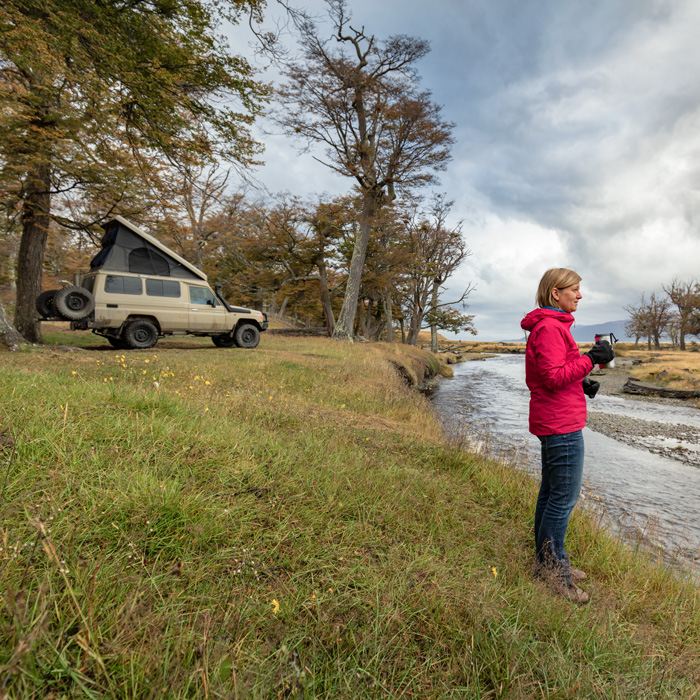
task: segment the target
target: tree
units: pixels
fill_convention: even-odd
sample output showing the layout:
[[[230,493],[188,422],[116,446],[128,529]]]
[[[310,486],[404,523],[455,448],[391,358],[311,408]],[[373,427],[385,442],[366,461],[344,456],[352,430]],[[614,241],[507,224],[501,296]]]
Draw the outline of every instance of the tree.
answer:
[[[341,239],[348,209],[351,204],[347,199],[338,198],[329,202],[318,202],[315,207],[310,208],[306,217],[311,236],[311,242],[310,251],[318,271],[319,291],[329,337],[333,335],[335,330],[335,315],[333,309],[333,300],[332,296],[337,288],[337,281],[338,275],[329,267],[334,261],[338,244]]]
[[[302,60],[288,63],[285,72],[287,83],[278,91],[285,108],[277,116],[277,121],[290,134],[312,144],[325,146],[325,158],[319,161],[341,175],[353,178],[360,190],[362,202],[359,224],[342,307],[335,326],[334,337],[348,339],[352,336],[367,248],[377,210],[386,201],[394,201],[397,189],[407,189],[434,182],[434,172],[443,169],[450,156],[452,125],[443,121],[438,107],[431,102],[429,92],[419,92],[415,63],[428,53],[427,41],[405,36],[393,36],[382,43],[362,29],[351,28],[345,0],[326,0],[335,34],[331,39],[321,40],[316,24],[308,20],[300,23]]]
[[[406,224],[409,259],[404,286],[405,303],[408,307],[409,327],[407,343],[415,345],[426,319],[431,330],[431,347],[437,351],[437,330],[444,324],[452,330],[461,325],[460,329],[473,332],[472,317],[460,314],[450,305],[463,303],[473,288],[470,284],[456,301],[442,303],[440,296],[443,285],[465,258],[471,255],[463,238],[461,222],[454,228],[447,227],[447,221],[453,202],[447,200],[441,195],[435,195],[427,211],[416,210],[413,216]]]
[[[395,202],[384,204],[378,209],[368,246],[366,263],[361,285],[360,305],[358,310],[360,329],[363,336],[378,341],[385,330],[387,342],[393,342],[394,306],[405,277],[405,272],[411,263],[410,252],[405,244],[405,225],[403,221],[406,214],[404,205]]]
[[[288,195],[278,195],[271,201],[263,200],[247,201],[241,196],[224,198],[222,210],[208,225],[217,229],[213,250],[218,260],[208,272],[241,302],[264,307],[274,314],[277,309],[291,309],[297,315],[307,317],[316,324],[325,323],[331,334],[338,307],[338,291],[344,278],[339,250],[346,234],[347,223],[352,211],[351,203],[346,197],[326,201],[304,202]]]
[[[660,339],[666,330],[668,325],[672,320],[673,315],[670,309],[670,301],[664,298],[657,299],[655,291],[649,296],[649,302],[645,301],[645,295],[642,293],[640,304],[636,306],[632,305],[624,307],[631,319],[626,323],[626,330],[628,334],[637,337],[646,337],[649,350],[653,341],[655,349],[660,349]]]
[[[686,350],[685,339],[686,335],[691,331],[691,321],[693,314],[697,311],[700,304],[700,291],[698,283],[695,280],[691,281],[682,281],[675,277],[668,286],[661,286],[677,309],[677,331],[680,350]]]
[[[153,225],[154,233],[164,241],[172,240],[173,246],[182,256],[198,268],[203,269],[204,249],[210,245],[219,232],[217,215],[223,209],[223,201],[231,170],[221,172],[217,164],[206,166],[186,165],[175,177],[169,188],[170,192],[167,200],[163,200],[159,209],[163,214]]]
[[[251,67],[241,58],[229,55],[214,29],[220,12],[235,22],[243,9],[259,12],[261,0],[178,0],[106,0],[97,3],[80,0],[6,0],[0,8],[0,203],[20,219],[22,231],[17,264],[17,328],[28,340],[40,341],[40,330],[34,319],[34,300],[40,289],[42,260],[51,219],[71,224],[56,211],[56,198],[69,193],[98,193],[101,200],[97,221],[128,201],[138,181],[158,175],[152,160],[155,154],[169,162],[193,163],[219,156],[246,167],[259,151],[247,128],[267,96],[267,88],[254,80]],[[96,221],[72,222],[83,227]]]

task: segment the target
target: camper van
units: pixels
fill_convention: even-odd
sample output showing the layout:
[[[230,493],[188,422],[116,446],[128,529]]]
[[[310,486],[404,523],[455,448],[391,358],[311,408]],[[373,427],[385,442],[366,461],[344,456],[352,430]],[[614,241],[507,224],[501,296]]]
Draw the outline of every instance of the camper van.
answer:
[[[174,335],[210,336],[217,347],[254,348],[259,344],[260,333],[268,328],[267,315],[258,311],[229,305],[217,288],[212,290],[204,273],[162,244],[155,238],[119,215],[105,224],[101,251],[91,261],[89,272],[81,276],[80,284],[43,292],[36,298],[36,307],[41,320],[68,320],[73,330],[91,330],[119,349],[152,347],[160,337]]]

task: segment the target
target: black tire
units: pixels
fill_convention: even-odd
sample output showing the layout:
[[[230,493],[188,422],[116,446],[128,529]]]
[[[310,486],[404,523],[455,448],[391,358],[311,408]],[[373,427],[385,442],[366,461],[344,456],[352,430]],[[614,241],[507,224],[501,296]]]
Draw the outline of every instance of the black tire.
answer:
[[[123,340],[126,347],[134,349],[147,349],[153,347],[156,343],[158,339],[158,330],[154,324],[146,320],[137,320],[129,323],[125,328],[122,334]]]
[[[259,343],[260,337],[260,331],[254,324],[245,323],[238,326],[234,334],[235,343],[238,347],[251,349],[256,347]]]
[[[212,340],[215,346],[223,348],[229,348],[235,346],[236,342],[232,336],[228,334],[224,334],[216,336],[212,336]]]
[[[54,296],[52,303],[57,315],[67,320],[75,321],[83,319],[89,315],[94,309],[95,305],[94,297],[87,289],[76,286],[69,286],[57,291]]]
[[[125,341],[121,338],[110,336],[104,336],[111,346],[117,349],[125,349],[129,347]]]
[[[45,291],[38,295],[35,302],[35,306],[37,311],[42,319],[54,316],[53,299],[56,293],[61,290],[55,289]]]

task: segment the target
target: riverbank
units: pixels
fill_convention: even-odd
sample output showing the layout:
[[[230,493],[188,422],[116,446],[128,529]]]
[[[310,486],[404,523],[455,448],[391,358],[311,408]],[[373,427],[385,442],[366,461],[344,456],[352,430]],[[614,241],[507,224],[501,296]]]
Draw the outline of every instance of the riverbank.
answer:
[[[700,683],[700,598],[693,583],[648,557],[632,552],[578,510],[571,522],[569,548],[575,563],[589,573],[590,605],[578,609],[532,579],[530,530],[537,487],[530,477],[446,443],[429,403],[396,370],[403,348],[264,336],[256,351],[224,350],[199,340],[123,354],[99,345],[79,351],[46,347],[1,355],[1,423],[11,427],[15,445],[2,449],[1,551],[0,687],[7,697],[219,698],[538,697],[690,698]]]

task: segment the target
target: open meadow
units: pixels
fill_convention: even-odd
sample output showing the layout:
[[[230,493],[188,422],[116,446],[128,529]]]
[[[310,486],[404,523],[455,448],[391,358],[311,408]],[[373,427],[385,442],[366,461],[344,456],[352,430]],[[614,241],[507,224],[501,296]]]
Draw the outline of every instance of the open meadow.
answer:
[[[427,400],[408,384],[440,370],[430,354],[400,345],[356,344],[264,334],[256,350],[221,349],[202,339],[162,342],[150,350],[117,352],[89,334],[47,334],[50,345],[2,354],[0,421],[5,432],[0,452],[0,698],[700,698],[700,595],[689,577],[619,543],[589,516],[577,509],[570,529],[569,550],[576,564],[588,572],[591,604],[578,608],[532,579],[531,532],[537,485],[527,475],[471,455],[458,441],[444,437]]]

